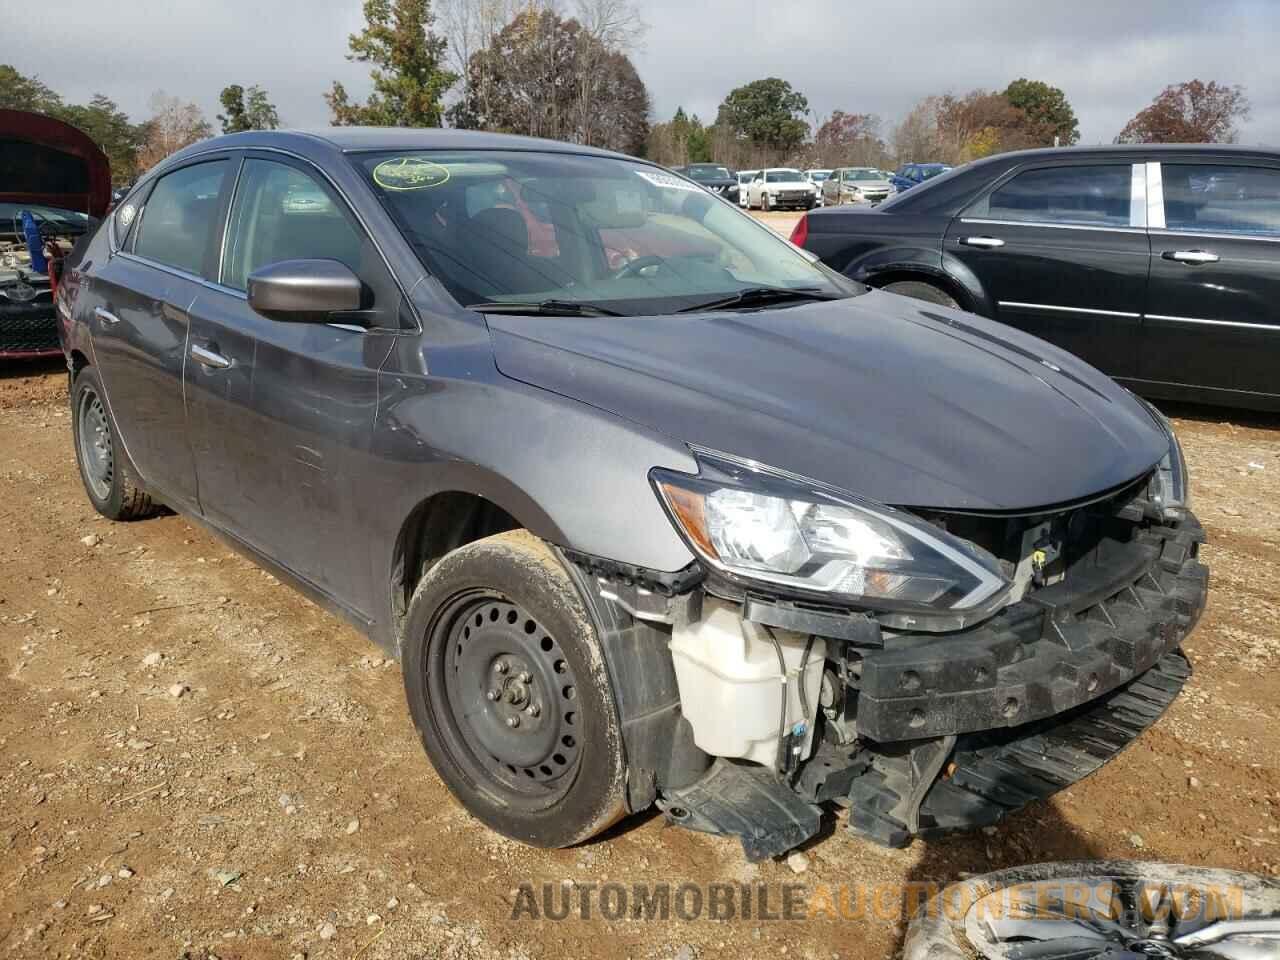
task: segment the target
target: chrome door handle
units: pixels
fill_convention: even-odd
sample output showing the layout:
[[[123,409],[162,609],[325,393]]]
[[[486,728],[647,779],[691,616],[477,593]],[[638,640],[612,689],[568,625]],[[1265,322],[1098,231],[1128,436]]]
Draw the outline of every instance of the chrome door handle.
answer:
[[[109,311],[101,307],[94,308],[94,316],[100,320],[104,325],[113,326],[120,322],[120,318]]]
[[[1188,251],[1166,251],[1162,253],[1162,258],[1169,260],[1190,264],[1219,263],[1220,256],[1210,252],[1198,250],[1190,250]]]
[[[1005,245],[1005,241],[994,237],[985,236],[961,237],[959,241],[963,245],[987,249],[993,249],[1001,247]]]
[[[226,369],[233,366],[233,360],[218,353],[194,343],[190,348],[190,357],[205,366],[215,369]]]

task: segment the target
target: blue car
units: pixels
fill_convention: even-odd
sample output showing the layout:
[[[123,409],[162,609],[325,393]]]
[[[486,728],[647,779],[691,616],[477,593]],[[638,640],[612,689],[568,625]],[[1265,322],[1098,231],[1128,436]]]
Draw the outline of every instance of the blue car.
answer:
[[[901,192],[952,169],[950,165],[939,163],[908,163],[900,167],[898,171],[890,175],[890,182]]]

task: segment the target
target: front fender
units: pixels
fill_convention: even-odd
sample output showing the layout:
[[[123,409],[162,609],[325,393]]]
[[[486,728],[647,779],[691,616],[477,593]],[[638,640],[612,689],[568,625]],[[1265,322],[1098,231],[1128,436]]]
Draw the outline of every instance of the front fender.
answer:
[[[909,246],[893,246],[878,249],[854,260],[844,271],[851,278],[872,286],[880,286],[895,279],[905,279],[912,276],[933,280],[960,291],[963,306],[972,312],[991,318],[995,316],[995,304],[976,275],[960,259],[932,248]]]

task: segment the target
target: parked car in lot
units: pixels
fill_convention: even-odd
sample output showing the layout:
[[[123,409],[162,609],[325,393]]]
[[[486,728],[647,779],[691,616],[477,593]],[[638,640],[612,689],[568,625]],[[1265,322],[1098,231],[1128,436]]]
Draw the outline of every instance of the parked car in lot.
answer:
[[[748,170],[744,171],[738,171],[735,175],[739,184],[739,188],[738,201],[740,206],[746,207],[748,202],[749,190],[750,185],[755,178],[761,173],[757,170]]]
[[[1174,431],[1155,410],[1065,351],[983,318],[869,289],[812,260],[752,218],[657,165],[576,145],[459,131],[334,128],[312,134],[261,131],[211,139],[181,151],[150,172],[69,264],[59,291],[77,463],[91,504],[112,520],[143,518],[160,501],[194,518],[354,624],[401,661],[410,712],[440,776],[481,822],[530,844],[568,846],[655,802],[675,824],[739,836],[752,859],[781,853],[817,833],[822,803],[845,802],[857,833],[893,845],[922,832],[985,824],[1090,772],[1157,718],[1188,677],[1179,646],[1203,610],[1208,573],[1196,557],[1203,534],[1188,506],[1186,469]]]
[[[769,168],[758,173],[749,187],[747,209],[760,209],[766,212],[781,209],[812,209],[817,203],[817,189],[799,170],[788,168]]]
[[[804,171],[804,178],[814,185],[817,191],[816,204],[819,206],[823,205],[824,200],[823,195],[823,184],[832,175],[832,170],[828,169],[811,169]]]
[[[864,167],[836,169],[822,185],[822,206],[831,206],[844,204],[864,204],[874,206],[897,194],[897,189],[877,169]]]
[[[721,165],[710,163],[699,163],[676,168],[677,172],[693,180],[710,192],[724,197],[734,204],[739,201],[739,182],[737,176]]]
[[[106,210],[110,200],[110,172],[107,158],[90,138],[72,126],[38,113],[0,109],[0,359],[58,356],[60,349],[48,259],[64,256]]]
[[[836,210],[808,220],[805,246],[834,268],[876,286],[982,314],[1059,344],[1145,396],[1280,410],[1280,258],[1280,154],[1255,149],[1215,146],[1131,146],[1045,150],[1006,154],[969,165],[884,205],[868,217]]]
[[[890,182],[900,193],[952,169],[949,165],[938,163],[909,163],[903,165],[894,173],[890,177]]]

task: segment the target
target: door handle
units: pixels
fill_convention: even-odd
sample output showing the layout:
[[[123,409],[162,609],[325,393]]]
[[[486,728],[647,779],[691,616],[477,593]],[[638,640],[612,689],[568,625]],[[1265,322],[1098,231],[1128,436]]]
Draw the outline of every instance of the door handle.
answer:
[[[101,321],[104,325],[113,326],[120,322],[120,318],[109,311],[101,307],[94,308],[94,316]]]
[[[1220,256],[1210,252],[1198,250],[1190,250],[1186,251],[1165,251],[1161,254],[1163,259],[1175,261],[1194,265],[1219,262]]]
[[[963,245],[987,249],[992,249],[999,248],[1005,245],[1005,241],[998,238],[986,236],[974,236],[972,237],[963,237],[958,241]]]
[[[231,358],[226,357],[215,351],[193,343],[190,349],[190,356],[198,362],[207,367],[215,369],[227,369],[233,366],[234,362]]]

